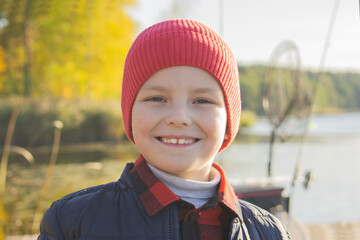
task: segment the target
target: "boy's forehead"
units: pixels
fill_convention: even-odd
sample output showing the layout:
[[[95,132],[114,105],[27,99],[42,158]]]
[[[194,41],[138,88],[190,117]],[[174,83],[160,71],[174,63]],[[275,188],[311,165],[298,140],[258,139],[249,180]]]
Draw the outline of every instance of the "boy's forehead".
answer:
[[[154,73],[145,81],[141,87],[141,89],[163,90],[168,83],[172,81],[178,84],[182,83],[183,79],[190,79],[193,85],[198,84],[196,92],[205,92],[214,91],[214,88],[220,89],[223,91],[221,84],[219,82],[212,74],[205,70],[197,67],[189,66],[183,66],[173,66],[164,68]]]

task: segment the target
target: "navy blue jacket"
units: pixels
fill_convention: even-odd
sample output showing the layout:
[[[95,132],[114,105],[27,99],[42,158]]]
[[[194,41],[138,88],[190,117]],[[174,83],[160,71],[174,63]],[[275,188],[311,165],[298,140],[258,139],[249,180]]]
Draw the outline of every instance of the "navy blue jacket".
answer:
[[[131,239],[155,240],[179,239],[179,232],[178,223],[179,221],[177,204],[171,204],[162,211],[153,216],[149,216],[146,212],[140,200],[133,187],[129,177],[128,170],[134,166],[130,162],[126,167],[121,177],[118,181],[85,189],[68,195],[53,203],[44,215],[40,228],[41,233],[37,240],[54,239],[63,240],[87,239],[91,240],[98,239],[108,240]],[[241,218],[233,218],[229,232],[230,239],[263,240],[271,240],[290,239],[289,235],[281,223],[273,216],[267,212],[245,201],[239,200],[241,208],[239,211]]]

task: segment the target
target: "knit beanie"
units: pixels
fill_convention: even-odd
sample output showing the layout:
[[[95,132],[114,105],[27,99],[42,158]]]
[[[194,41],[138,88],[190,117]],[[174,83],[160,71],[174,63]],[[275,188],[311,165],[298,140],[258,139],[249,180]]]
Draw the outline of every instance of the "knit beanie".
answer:
[[[238,131],[240,120],[241,106],[239,81],[238,76],[237,63],[231,50],[222,38],[213,30],[201,23],[193,20],[183,19],[177,19],[173,20],[169,20],[158,23],[146,29],[136,38],[129,51],[125,62],[122,86],[122,97],[121,102],[124,126],[127,136],[134,143],[132,132],[131,119],[133,105],[137,94],[140,88],[151,75],[164,68],[175,66],[191,66],[200,68],[210,73],[218,82],[223,92],[227,116],[227,132],[229,137],[223,144],[219,152],[226,148],[234,139]]]

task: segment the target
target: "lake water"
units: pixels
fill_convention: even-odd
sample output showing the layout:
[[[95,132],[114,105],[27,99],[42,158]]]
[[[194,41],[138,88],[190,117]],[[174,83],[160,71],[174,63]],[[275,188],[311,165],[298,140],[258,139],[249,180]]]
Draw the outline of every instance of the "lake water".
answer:
[[[301,183],[296,186],[291,204],[291,212],[302,221],[306,223],[343,222],[360,221],[360,113],[347,113],[332,115],[314,115],[310,121],[309,136],[303,148],[299,147],[299,143],[295,141],[287,142],[277,142],[274,147],[274,156],[273,169],[275,182],[286,188],[285,195],[288,192],[297,157],[301,149],[301,175],[307,170],[312,170],[315,174],[315,180],[306,191]],[[217,160],[224,168],[230,178],[251,182],[257,178],[264,179],[267,173],[267,167],[269,144],[265,142],[235,144],[221,154]],[[267,121],[258,121],[253,128],[248,130],[247,134],[270,136],[270,127]]]

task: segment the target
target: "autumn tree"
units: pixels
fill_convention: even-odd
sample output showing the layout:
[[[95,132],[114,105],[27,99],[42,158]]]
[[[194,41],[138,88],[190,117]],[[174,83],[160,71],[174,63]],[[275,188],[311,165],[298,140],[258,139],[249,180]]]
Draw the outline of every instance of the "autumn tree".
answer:
[[[0,45],[0,73],[1,73],[5,72],[6,66],[4,58],[4,51],[2,47]],[[1,90],[1,86],[0,88]]]
[[[135,25],[126,13],[125,8],[136,3],[135,0],[55,0],[51,1],[45,0],[0,0],[0,14],[7,19],[8,25],[0,30],[0,45],[4,49],[7,68],[0,78],[0,96],[12,94],[27,96],[52,96],[64,98],[72,98],[85,97],[99,99],[120,97],[121,91],[121,82],[124,60],[133,38]]]

